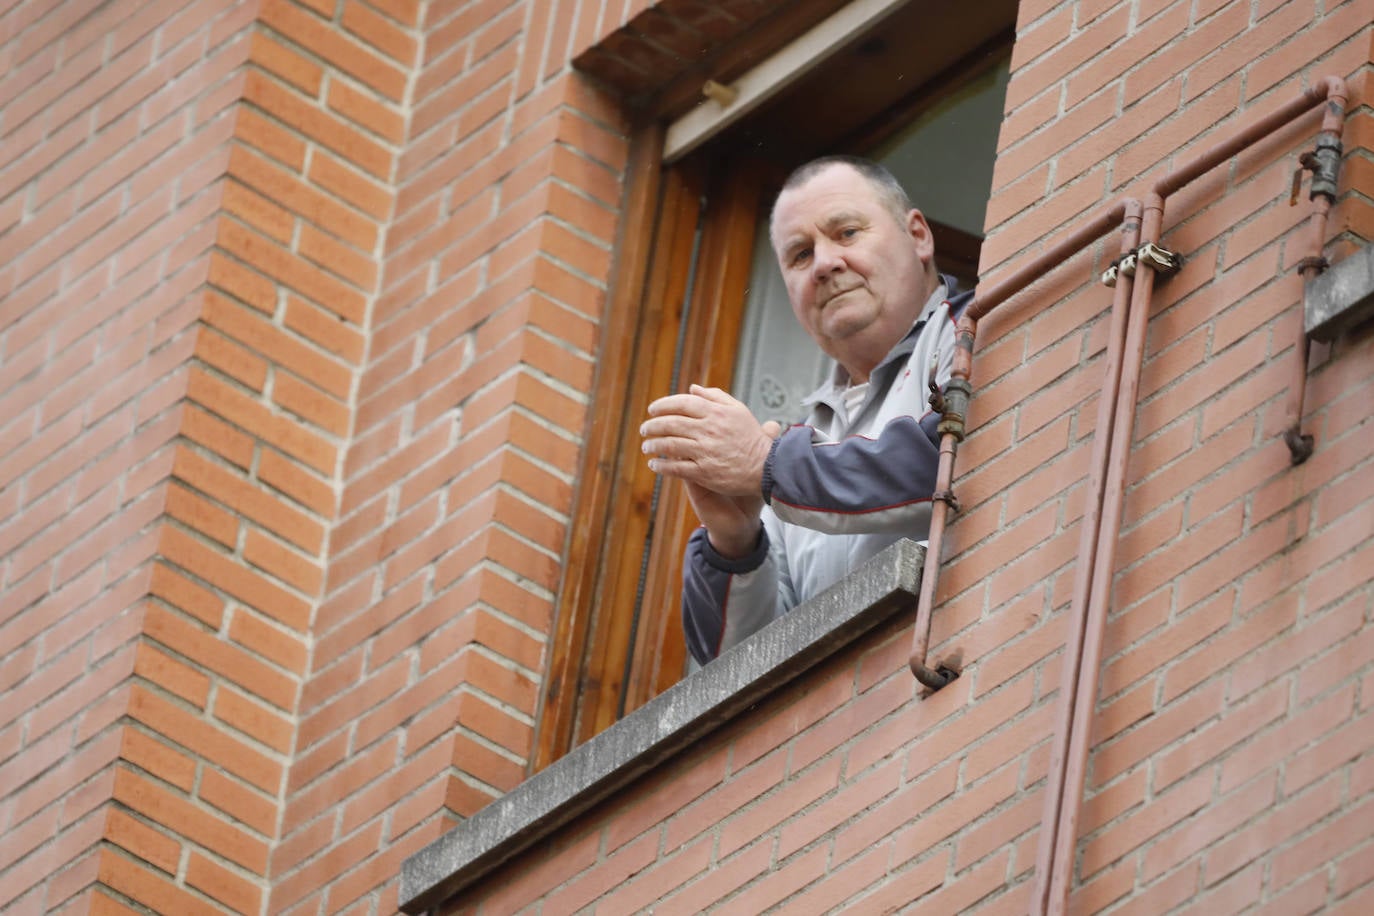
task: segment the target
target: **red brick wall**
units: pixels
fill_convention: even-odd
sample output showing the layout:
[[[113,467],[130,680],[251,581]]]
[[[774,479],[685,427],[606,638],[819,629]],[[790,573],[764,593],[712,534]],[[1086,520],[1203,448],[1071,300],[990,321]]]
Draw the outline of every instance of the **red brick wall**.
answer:
[[[1307,254],[1306,209],[1286,200],[1298,152],[1310,148],[1321,114],[1315,111],[1175,194],[1166,205],[1164,244],[1189,258],[1181,274],[1159,285],[1154,297],[1080,839],[1077,906],[1091,912],[1127,898],[1123,913],[1249,906],[1287,913],[1338,902],[1354,913],[1369,905],[1374,832],[1354,814],[1370,804],[1371,724],[1369,616],[1374,587],[1358,560],[1374,546],[1368,440],[1371,334],[1368,326],[1314,352],[1303,426],[1318,442],[1314,457],[1294,469],[1280,440],[1303,293],[1296,262]],[[1082,3],[1033,10],[1025,3],[989,218],[990,238],[983,269],[1005,267],[1048,229],[1122,191],[1136,190],[1328,74],[1353,78],[1341,198],[1328,229],[1333,259],[1374,238],[1370,216],[1368,75],[1374,4],[1132,4],[1130,9]],[[1015,608],[1040,620],[1006,650],[1040,656],[1068,598],[1103,337],[1103,292],[1065,279],[982,326],[976,416],[990,434],[972,438],[963,495],[970,510],[957,526],[945,602],[983,607],[983,618]],[[1062,273],[1082,278],[1109,254],[1076,258]],[[1026,452],[1050,466],[1023,474]]]
[[[333,911],[378,888],[384,912],[393,909],[400,862],[453,823],[517,784],[526,772],[567,523],[619,202],[626,145],[620,114],[567,68],[568,38],[536,3],[430,4],[424,11],[406,147],[397,163],[395,205],[386,236],[366,362],[358,386],[352,440],[343,463],[338,523],[332,535],[311,674],[305,686],[279,849],[274,857],[273,912]]]
[[[148,886],[145,867],[124,867],[144,854],[154,870],[184,868],[187,882],[217,886],[225,853],[251,863],[266,846],[208,849],[204,844],[213,815],[168,804],[162,819],[179,838],[147,825],[137,809],[176,790],[150,789],[149,773],[164,785],[189,785],[196,764],[155,735],[159,726],[125,725],[129,713],[153,709],[144,699],[166,695],[152,683],[205,705],[208,682],[167,647],[139,637],[159,621],[143,600],[152,591],[182,587],[167,567],[154,563],[164,541],[160,520],[213,514],[190,490],[171,484],[178,435],[195,422],[184,399],[199,339],[196,328],[216,233],[253,11],[235,3],[164,4],[157,10],[88,2],[8,4],[0,19],[0,253],[0,453],[0,765],[0,908],[21,914],[88,905],[82,891],[100,876],[129,892]],[[144,777],[114,765],[120,758],[146,768]]]
[[[401,859],[520,780],[528,757],[615,237],[626,152],[626,117],[567,62],[651,4],[595,1],[271,0],[129,7],[78,0],[20,0],[0,19],[0,692],[0,906],[19,912],[391,912]],[[1366,327],[1315,353],[1304,420],[1318,450],[1296,470],[1278,440],[1299,304],[1300,208],[1285,203],[1296,152],[1311,146],[1314,114],[1171,197],[1164,241],[1189,261],[1155,296],[1081,841],[1079,909],[1155,913],[1180,905],[1366,908],[1374,865],[1369,823],[1374,754],[1369,422],[1374,338]],[[977,394],[936,626],[937,654],[961,653],[965,675],[935,697],[916,700],[902,625],[877,633],[476,891],[494,912],[543,900],[545,913],[604,899],[612,908],[845,904],[867,913],[923,895],[932,912],[1026,910],[1102,361],[1108,293],[1090,281],[1109,255],[1098,245],[984,322],[975,364]],[[1023,2],[982,270],[995,278],[1072,222],[1331,73],[1353,78],[1342,197],[1330,225],[1333,257],[1374,236],[1374,115],[1366,103],[1374,4],[1267,2]]]
[[[1075,911],[1143,913],[1253,907],[1268,912],[1366,909],[1374,895],[1374,657],[1369,627],[1374,598],[1367,562],[1374,536],[1368,430],[1374,333],[1367,326],[1314,354],[1304,428],[1317,436],[1317,455],[1296,469],[1279,438],[1300,305],[1305,208],[1286,204],[1297,152],[1310,147],[1320,119],[1315,112],[1170,198],[1164,243],[1188,255],[1187,267],[1155,292],[1076,872]],[[936,656],[962,656],[964,675],[936,696],[916,700],[905,629],[869,639],[650,780],[460,896],[461,912],[570,912],[594,902],[615,911],[695,912],[717,902],[739,910],[882,912],[920,897],[920,912],[1026,913],[1029,906],[1070,599],[1111,294],[1094,280],[1114,252],[1104,244],[1071,259],[1037,289],[981,323],[972,433],[961,454],[960,502],[935,626]],[[1083,216],[1134,190],[1330,73],[1353,77],[1347,165],[1330,229],[1334,258],[1373,237],[1368,205],[1371,4],[1161,4],[1023,3],[982,268],[994,280]]]
[[[446,810],[467,814],[522,772],[568,505],[625,152],[619,114],[569,75],[568,59],[631,12],[568,2],[553,20],[539,4],[266,1],[259,4],[196,3],[150,8],[130,19],[114,4],[24,2],[5,10],[0,221],[5,406],[3,619],[0,685],[16,712],[0,724],[5,852],[0,862],[0,900],[21,910],[125,904],[159,909],[306,910],[345,869],[353,876],[322,897],[334,909],[394,877],[401,857],[435,832]]]

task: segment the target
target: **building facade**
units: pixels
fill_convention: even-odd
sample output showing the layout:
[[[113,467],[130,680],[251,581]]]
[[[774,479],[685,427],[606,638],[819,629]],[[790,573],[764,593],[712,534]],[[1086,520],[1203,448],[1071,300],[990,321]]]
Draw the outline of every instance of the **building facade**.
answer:
[[[1374,296],[1374,0],[720,0],[10,0],[0,13],[0,906],[14,913],[795,912],[1367,913],[1374,909]],[[940,546],[928,654],[916,652],[919,585],[938,561],[906,544],[720,661],[688,675],[676,622],[677,555],[693,522],[678,489],[656,484],[638,455],[636,430],[649,399],[700,380],[785,413],[810,368],[769,314],[759,226],[785,169],[829,150],[889,160],[933,219],[942,268],[979,286],[972,400],[952,482],[957,504]],[[1147,241],[1181,257],[1181,268],[1142,256],[1132,276],[1117,261]],[[922,659],[950,683],[935,691],[912,676]]]

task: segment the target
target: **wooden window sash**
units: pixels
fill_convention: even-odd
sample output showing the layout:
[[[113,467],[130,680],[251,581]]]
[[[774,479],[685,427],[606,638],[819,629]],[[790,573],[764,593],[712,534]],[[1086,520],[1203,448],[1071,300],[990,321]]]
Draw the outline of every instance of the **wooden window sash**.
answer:
[[[672,391],[676,366],[679,389],[694,381],[727,388],[732,378],[760,197],[756,168],[733,168],[713,180],[711,207],[703,219],[701,207],[707,176],[700,160],[664,167],[654,159],[662,134],[647,132],[636,139],[621,260],[626,272],[613,290],[593,394],[593,408],[556,619],[533,768],[541,769],[679,680],[687,658],[679,617],[682,549],[696,522],[680,483],[665,480],[659,488],[640,451],[638,430],[651,400]]]
[[[743,322],[757,223],[761,216],[762,165],[737,161],[713,182],[710,213],[704,229],[697,276],[679,375],[679,391],[692,382],[730,390]],[[679,680],[687,660],[680,620],[680,601],[683,552],[689,535],[699,526],[683,487],[678,481],[664,481],[647,562],[647,573],[622,715],[644,704]]]
[[[661,166],[662,132],[651,127],[637,132],[632,140],[627,175],[625,216],[617,246],[616,277],[612,284],[600,344],[590,412],[565,556],[565,571],[557,601],[546,676],[538,717],[532,770],[542,769],[572,747],[586,656],[608,532],[616,530],[614,515],[628,506],[616,497],[620,482],[624,420],[631,410],[628,380],[634,376],[639,357],[635,343],[662,318],[655,310],[640,307],[648,284],[651,251],[670,242],[666,227],[657,225],[661,196],[680,196],[663,186]]]

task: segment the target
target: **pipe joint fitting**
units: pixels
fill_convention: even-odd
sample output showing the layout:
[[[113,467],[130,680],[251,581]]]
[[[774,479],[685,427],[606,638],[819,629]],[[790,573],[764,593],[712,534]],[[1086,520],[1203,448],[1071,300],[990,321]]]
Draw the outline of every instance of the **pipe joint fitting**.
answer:
[[[1290,206],[1296,205],[1300,189],[1303,171],[1310,171],[1312,175],[1309,193],[1310,201],[1322,197],[1331,203],[1335,202],[1342,152],[1342,142],[1339,134],[1332,131],[1322,131],[1316,139],[1314,149],[1304,153],[1298,159],[1299,164],[1293,175],[1293,184],[1289,200]]]
[[[1337,193],[1337,187],[1342,154],[1342,144],[1340,136],[1326,130],[1318,135],[1314,150],[1310,153],[1312,177],[1309,192],[1309,200],[1322,195],[1334,203]]]
[[[1284,436],[1285,444],[1289,447],[1291,464],[1295,466],[1304,463],[1312,454],[1314,450],[1314,437],[1309,434],[1302,434],[1296,426],[1285,431]]]
[[[943,409],[941,419],[938,425],[938,432],[942,435],[953,435],[957,441],[962,442],[965,436],[965,422],[972,393],[971,385],[967,379],[954,375],[946,382],[943,392]]]
[[[1318,255],[1314,256],[1308,256],[1301,259],[1296,266],[1296,270],[1305,277],[1322,273],[1330,267],[1330,263],[1325,256]]]

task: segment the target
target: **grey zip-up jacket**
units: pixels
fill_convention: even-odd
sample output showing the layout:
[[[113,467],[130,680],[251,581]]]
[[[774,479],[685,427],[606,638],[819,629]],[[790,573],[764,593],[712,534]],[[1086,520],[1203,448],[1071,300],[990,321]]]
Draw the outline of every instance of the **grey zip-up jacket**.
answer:
[[[703,526],[692,535],[685,556],[682,613],[687,647],[696,661],[703,664],[826,588],[899,538],[926,539],[938,460],[937,416],[928,407],[930,367],[934,364],[939,385],[948,380],[953,362],[955,320],[973,292],[953,294],[953,278],[942,277],[943,284],[928,301],[911,330],[871,373],[867,395],[852,417],[847,413],[844,396],[846,374],[837,366],[830,381],[806,399],[811,411],[807,423],[788,428],[773,444],[763,473],[763,529],[753,554],[733,561],[712,549]]]

